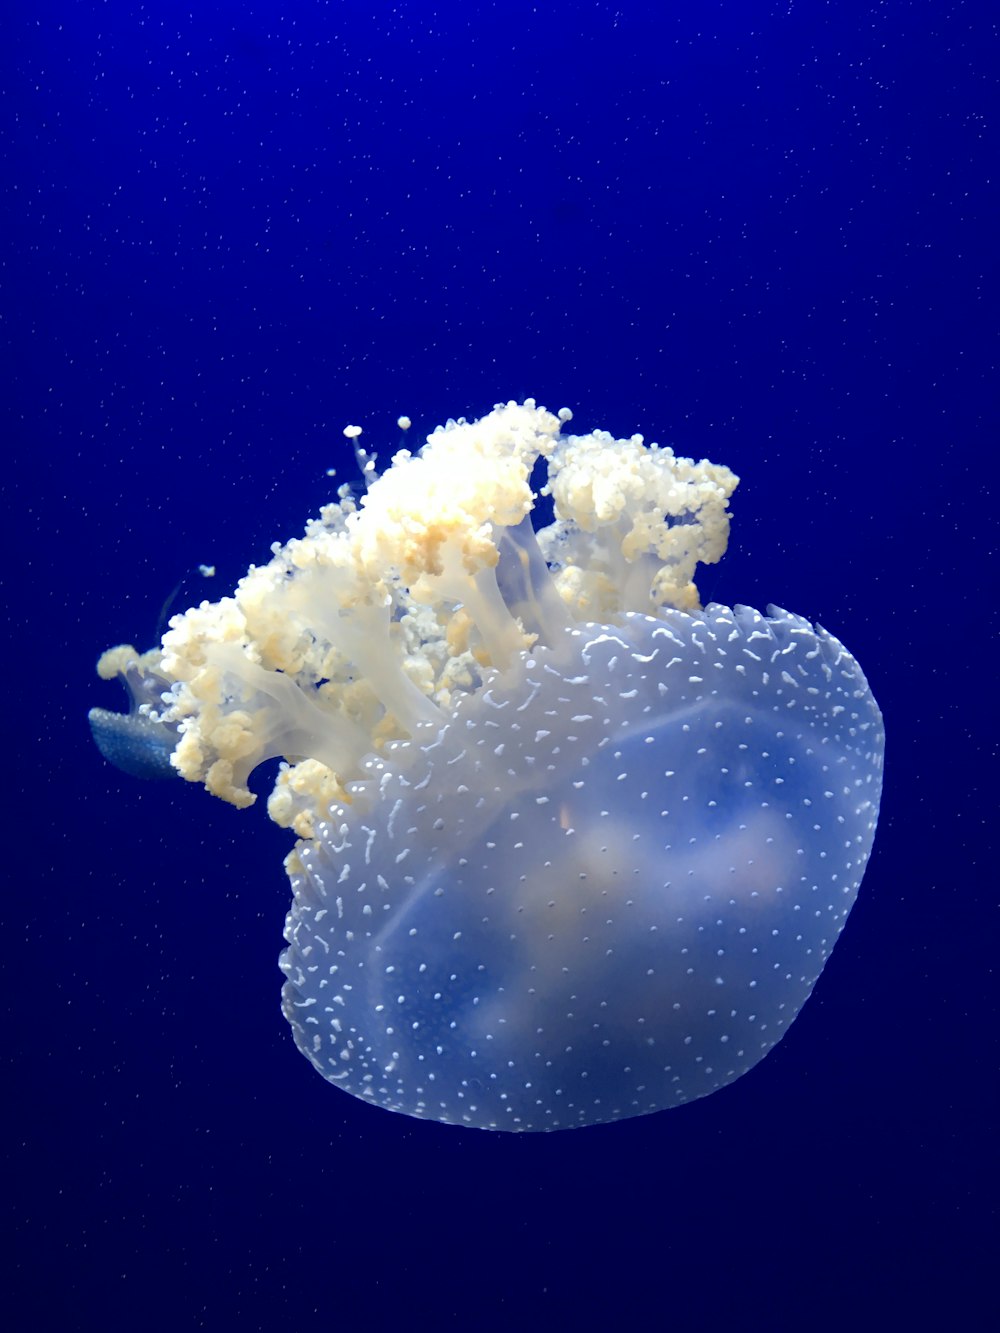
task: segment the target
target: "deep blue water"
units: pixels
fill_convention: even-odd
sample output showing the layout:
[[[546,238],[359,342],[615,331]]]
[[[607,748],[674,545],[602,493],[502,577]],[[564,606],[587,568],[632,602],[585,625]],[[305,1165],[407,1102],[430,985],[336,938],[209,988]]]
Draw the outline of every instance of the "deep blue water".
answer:
[[[371,1327],[680,1328],[987,1327],[996,1226],[996,830],[997,32],[988,3],[455,3],[164,6],[57,0],[7,19],[3,36],[5,600],[8,652],[5,938],[6,1318],[16,1330]],[[292,536],[329,493],[328,466],[351,470],[340,430],[352,420],[392,448],[400,411],[422,428],[525,395],[575,410],[575,425],[655,438],[739,472],[730,554],[701,583],[712,600],[786,606],[836,632],[861,661],[884,711],[889,744],[881,826],[858,904],[812,999],[776,1051],[734,1086],[687,1108],[600,1129],[520,1138],[421,1124],[367,1107],[325,1085],[296,1052],[278,1006],[286,834],[182,784],[135,784],[104,764],[89,740],[86,708],[119,700],[92,672],[97,653],[124,638],[150,643],[164,599],[193,565],[215,563],[220,594],[277,538]]]

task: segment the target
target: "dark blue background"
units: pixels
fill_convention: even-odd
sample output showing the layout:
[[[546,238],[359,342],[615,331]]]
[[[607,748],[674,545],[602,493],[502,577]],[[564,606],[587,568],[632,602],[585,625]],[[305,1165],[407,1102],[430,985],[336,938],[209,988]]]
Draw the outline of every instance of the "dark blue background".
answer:
[[[51,0],[4,24],[4,564],[7,658],[4,939],[7,1225],[4,1315],[14,1329],[245,1329],[674,1327],[989,1327],[987,1262],[996,1245],[994,906],[997,879],[996,410],[997,47],[994,5],[946,0],[888,3],[461,3],[138,4]],[[349,420],[392,447],[400,411],[420,429],[524,395],[576,410],[576,425],[656,438],[740,472],[731,553],[701,584],[715,601],[786,605],[840,635],[863,664],[887,718],[887,783],[876,850],[856,909],[812,999],[781,1046],[747,1077],[703,1103],[612,1127],[547,1136],[494,1136],[396,1118],[334,1091],[296,1053],[277,1006],[287,836],[184,785],[132,783],[102,762],[88,739],[86,707],[119,699],[92,675],[97,652],[122,638],[150,642],[162,602],[186,569],[216,563],[216,596],[323,502]]]

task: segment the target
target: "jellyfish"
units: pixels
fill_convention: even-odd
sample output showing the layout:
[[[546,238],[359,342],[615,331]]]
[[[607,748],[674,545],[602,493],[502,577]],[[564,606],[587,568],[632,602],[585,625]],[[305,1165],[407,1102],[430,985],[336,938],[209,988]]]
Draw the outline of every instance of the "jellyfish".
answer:
[[[530,400],[500,404],[480,420],[448,420],[417,452],[402,448],[379,476],[372,461],[361,498],[348,488],[225,597],[173,617],[155,664],[161,697],[138,710],[172,744],[172,768],[238,808],[255,803],[247,779],[263,761],[279,759],[267,813],[298,837],[285,862],[293,896],[284,931],[282,1007],[298,1047],[324,1079],[365,1102],[413,1117],[490,1130],[547,1131],[612,1122],[682,1105],[724,1088],[763,1059],[804,1006],[854,904],[875,836],[885,742],[880,711],[858,663],[833,635],[782,609],[701,605],[694,573],[721,558],[728,542],[732,471],[632,437],[567,433],[571,412],[551,413]],[[550,500],[553,520],[535,530],[530,514],[540,494]]]

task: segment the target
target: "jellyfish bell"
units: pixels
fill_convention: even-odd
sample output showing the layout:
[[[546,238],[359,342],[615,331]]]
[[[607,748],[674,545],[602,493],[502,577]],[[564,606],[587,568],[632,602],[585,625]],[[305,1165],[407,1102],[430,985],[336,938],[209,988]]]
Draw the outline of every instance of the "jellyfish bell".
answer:
[[[853,904],[872,845],[881,791],[882,718],[859,666],[837,639],[787,611],[700,605],[694,572],[726,551],[733,473],[633,438],[564,433],[571,413],[551,414],[531,401],[500,405],[480,421],[448,421],[416,453],[401,449],[360,499],[348,489],[225,598],[173,618],[156,668],[171,684],[157,724],[177,729],[171,766],[237,807],[254,803],[247,777],[266,758],[282,759],[267,811],[299,837],[286,862],[294,896],[285,927],[283,1007],[298,1046],[324,1078],[365,1101],[420,1118],[500,1130],[551,1130],[629,1118],[694,1100],[727,1085],[765,1056],[804,1005]],[[530,478],[541,458],[554,521],[534,532]]]

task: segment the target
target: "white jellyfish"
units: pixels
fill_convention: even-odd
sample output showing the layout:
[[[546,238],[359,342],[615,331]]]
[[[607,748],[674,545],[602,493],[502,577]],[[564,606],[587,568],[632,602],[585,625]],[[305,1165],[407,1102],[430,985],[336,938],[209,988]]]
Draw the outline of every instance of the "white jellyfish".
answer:
[[[358,503],[348,490],[226,597],[173,618],[155,669],[171,682],[155,725],[180,729],[172,766],[238,807],[254,803],[246,779],[264,759],[282,757],[268,813],[299,836],[286,862],[294,896],[285,927],[283,1007],[299,1047],[325,1079],[366,1101],[416,1117],[497,1130],[551,1130],[623,1119],[678,1105],[723,1088],[763,1058],[804,1005],[853,905],[873,842],[881,792],[882,717],[858,664],[833,636],[784,611],[698,605],[695,566],[719,560],[728,542],[728,501],[738,479],[726,468],[607,433],[563,434],[570,412],[554,415],[530,401],[500,405],[480,421],[448,421],[416,454],[403,449]],[[545,458],[555,521],[533,531],[531,469]]]

